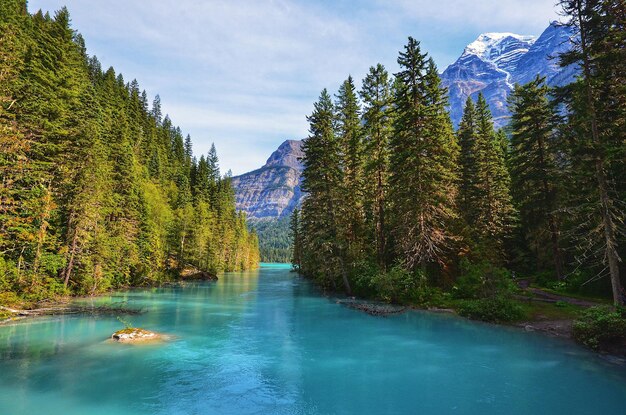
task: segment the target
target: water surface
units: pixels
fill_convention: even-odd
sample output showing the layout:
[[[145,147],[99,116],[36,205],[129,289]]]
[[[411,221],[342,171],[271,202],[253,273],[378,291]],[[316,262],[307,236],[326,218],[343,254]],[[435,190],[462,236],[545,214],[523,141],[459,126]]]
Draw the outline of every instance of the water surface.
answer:
[[[605,362],[597,356],[567,342],[517,330],[474,323],[450,316],[415,311],[387,318],[374,317],[337,305],[333,299],[322,296],[306,281],[290,273],[287,266],[265,265],[260,271],[226,274],[217,282],[198,283],[185,287],[125,291],[97,301],[127,301],[129,306],[147,310],[143,315],[125,317],[132,325],[176,336],[173,340],[161,345],[133,345],[111,344],[104,340],[123,325],[113,316],[96,317],[68,316],[35,319],[11,326],[0,327],[0,414],[385,414],[626,414],[626,369]]]

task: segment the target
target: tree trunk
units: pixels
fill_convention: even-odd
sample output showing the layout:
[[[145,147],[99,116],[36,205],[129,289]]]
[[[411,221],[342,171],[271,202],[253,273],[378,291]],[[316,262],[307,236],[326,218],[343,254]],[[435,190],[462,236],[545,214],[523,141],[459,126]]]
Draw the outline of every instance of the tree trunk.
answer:
[[[69,260],[65,271],[64,282],[64,288],[67,288],[69,281],[71,275],[73,270],[75,256],[77,248],[77,240],[78,240],[76,232],[75,232],[73,237]]]
[[[559,232],[557,223],[553,213],[553,207],[551,194],[551,190],[546,178],[546,165],[544,155],[544,144],[541,136],[538,137],[539,155],[539,161],[542,166],[543,174],[544,176],[542,182],[544,190],[544,200],[548,214],[548,225],[551,236],[552,249],[553,253],[553,260],[558,281],[564,278],[562,257],[559,245]],[[539,131],[539,126],[536,127]]]
[[[617,239],[615,233],[615,225],[612,218],[610,209],[612,204],[608,191],[607,179],[606,179],[603,153],[601,148],[599,148],[601,144],[597,122],[597,116],[591,82],[591,68],[587,45],[587,34],[583,19],[581,1],[577,1],[577,6],[578,20],[581,42],[581,49],[583,60],[583,67],[585,82],[587,103],[591,118],[591,130],[594,147],[595,157],[595,171],[600,197],[602,224],[604,230],[604,234],[606,250],[606,256],[609,268],[614,302],[615,305],[624,305],[624,300],[622,297],[622,289],[619,272],[619,257],[617,252],[618,246]]]
[[[379,266],[384,270],[385,268],[385,250],[386,252],[385,228],[384,196],[384,191],[382,181],[382,173],[379,169],[378,173],[377,194],[377,221],[376,225],[377,241],[377,250]]]

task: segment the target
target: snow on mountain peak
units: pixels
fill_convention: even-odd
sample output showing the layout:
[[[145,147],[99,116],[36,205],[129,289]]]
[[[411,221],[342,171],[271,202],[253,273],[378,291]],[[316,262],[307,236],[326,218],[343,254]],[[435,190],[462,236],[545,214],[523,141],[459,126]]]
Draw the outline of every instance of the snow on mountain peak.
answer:
[[[495,33],[483,33],[473,42],[468,45],[465,49],[462,56],[473,55],[477,56],[483,60],[492,62],[500,56],[511,43],[514,43],[527,49],[536,41],[537,37],[529,35],[520,35],[512,33]]]

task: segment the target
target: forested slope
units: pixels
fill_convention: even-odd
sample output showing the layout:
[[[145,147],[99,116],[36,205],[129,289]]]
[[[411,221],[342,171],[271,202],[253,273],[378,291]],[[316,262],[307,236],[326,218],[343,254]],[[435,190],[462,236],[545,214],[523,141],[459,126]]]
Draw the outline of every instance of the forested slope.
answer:
[[[128,82],[112,68],[104,70],[97,59],[88,55],[83,38],[71,29],[69,12],[63,8],[52,17],[43,13],[28,14],[25,0],[2,0],[0,8],[0,293],[17,293],[27,298],[38,299],[61,293],[93,294],[115,287],[155,283],[175,274],[186,263],[206,271],[239,270],[256,266],[258,262],[258,242],[255,234],[248,232],[244,215],[235,212],[234,196],[229,177],[221,177],[214,147],[208,156],[197,159],[192,155],[191,140],[162,113],[158,95],[151,103],[136,81]]]
[[[399,72],[391,76],[381,64],[371,67],[358,92],[351,77],[342,83],[334,98],[324,89],[309,116],[310,134],[304,143],[302,190],[308,194],[295,218],[294,265],[324,287],[382,298],[389,301],[428,304],[452,297],[478,301],[486,315],[494,310],[506,317],[507,301],[514,289],[512,275],[522,276],[557,289],[576,290],[595,284],[621,306],[626,296],[622,287],[626,241],[625,236],[626,94],[624,89],[626,40],[624,2],[608,0],[599,1],[563,0],[560,4],[575,45],[560,57],[561,66],[574,65],[581,75],[569,85],[553,89],[539,76],[525,85],[516,85],[507,103],[513,118],[507,130],[494,131],[492,115],[484,95],[467,99],[459,130],[453,131],[445,89],[434,63],[412,37],[398,55]]]

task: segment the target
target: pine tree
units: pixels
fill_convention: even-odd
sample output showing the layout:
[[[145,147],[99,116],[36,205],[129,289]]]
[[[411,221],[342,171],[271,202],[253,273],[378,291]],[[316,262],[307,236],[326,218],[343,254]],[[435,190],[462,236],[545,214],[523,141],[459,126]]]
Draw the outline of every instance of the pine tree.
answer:
[[[470,225],[479,244],[485,250],[484,255],[497,262],[502,261],[504,254],[503,250],[505,240],[511,236],[516,214],[512,202],[510,191],[510,176],[507,169],[504,151],[501,141],[495,133],[490,110],[483,95],[479,94],[475,110],[476,120],[476,147],[475,188],[476,194],[475,205],[469,208],[476,213],[475,219]]]
[[[538,78],[523,86],[516,85],[509,99],[509,107],[512,114],[510,127],[512,132],[510,161],[512,182],[512,194],[521,219],[522,230],[526,239],[537,256],[535,270],[546,269],[543,246],[551,245],[551,257],[546,258],[552,262],[554,271],[558,279],[564,278],[563,261],[560,244],[560,226],[557,214],[557,194],[560,180],[558,162],[559,152],[557,140],[557,119],[554,106],[548,99],[549,89],[545,83],[545,78]]]
[[[358,260],[363,253],[364,216],[363,207],[363,147],[361,126],[359,115],[360,109],[353,80],[350,75],[347,80],[342,83],[336,96],[335,111],[335,121],[337,140],[339,141],[341,156],[341,163],[343,182],[340,189],[342,202],[336,208],[341,227],[339,231],[345,233],[347,261],[352,262]]]
[[[360,94],[364,104],[362,119],[365,138],[365,152],[366,156],[364,184],[367,192],[366,204],[371,226],[377,259],[379,266],[384,269],[388,261],[387,224],[389,167],[389,143],[393,130],[393,101],[392,86],[388,73],[383,65],[379,64],[375,67],[371,67],[368,74],[363,81],[363,85]]]
[[[561,56],[561,65],[576,63],[580,66],[582,74],[578,81],[566,88],[564,92],[568,108],[568,131],[571,135],[569,152],[572,165],[570,183],[577,185],[575,191],[568,192],[572,198],[568,202],[568,213],[575,218],[574,232],[578,250],[578,259],[588,264],[596,258],[602,268],[608,268],[615,305],[624,305],[623,287],[620,277],[620,250],[624,250],[624,223],[626,215],[624,200],[624,162],[626,151],[624,144],[626,94],[623,87],[626,74],[624,59],[626,40],[624,33],[624,6],[621,0],[561,0],[560,4],[565,15],[569,16],[568,25],[575,29],[577,37],[574,48]]]
[[[475,211],[477,194],[476,188],[477,182],[477,142],[476,110],[475,105],[471,97],[467,97],[462,117],[457,134],[460,147],[460,180],[458,206],[460,212],[467,224],[475,223],[477,214]]]
[[[327,90],[323,90],[311,116],[306,117],[310,124],[309,137],[304,141],[303,148],[304,156],[303,160],[302,189],[309,194],[302,204],[302,224],[303,246],[302,269],[304,273],[317,279],[322,285],[337,289],[336,277],[341,276],[343,286],[347,294],[351,293],[346,258],[347,241],[343,238],[344,234],[341,230],[338,215],[341,204],[341,189],[343,182],[343,172],[341,166],[341,145],[335,134],[334,106]]]
[[[398,59],[401,70],[396,76],[398,83],[395,99],[397,115],[395,122],[395,132],[391,140],[391,161],[390,196],[393,201],[394,231],[398,254],[408,268],[413,269],[420,267],[424,272],[429,264],[445,266],[449,252],[456,235],[451,232],[456,216],[457,175],[456,168],[458,150],[449,115],[446,110],[447,100],[434,64],[420,49],[419,42],[410,37],[408,43]]]

